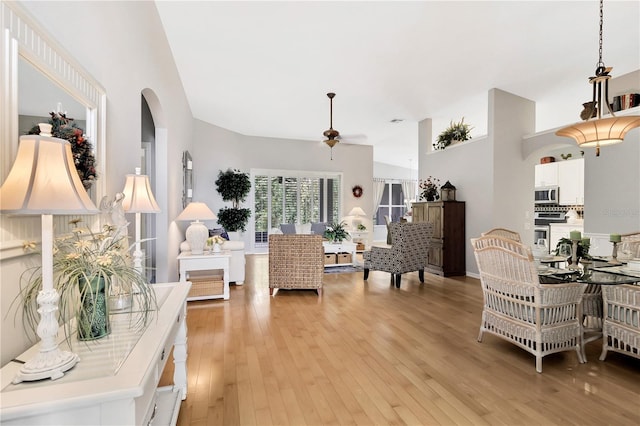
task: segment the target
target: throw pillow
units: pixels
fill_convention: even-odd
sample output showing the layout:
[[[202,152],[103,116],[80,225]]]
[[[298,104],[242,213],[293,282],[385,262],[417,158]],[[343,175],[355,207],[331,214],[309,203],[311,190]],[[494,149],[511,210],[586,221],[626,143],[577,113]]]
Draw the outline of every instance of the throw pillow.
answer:
[[[295,224],[281,224],[280,227],[281,231],[282,229],[283,234],[296,234],[296,231]]]
[[[324,233],[327,227],[327,222],[315,222],[311,224],[311,233],[317,235],[324,235]]]

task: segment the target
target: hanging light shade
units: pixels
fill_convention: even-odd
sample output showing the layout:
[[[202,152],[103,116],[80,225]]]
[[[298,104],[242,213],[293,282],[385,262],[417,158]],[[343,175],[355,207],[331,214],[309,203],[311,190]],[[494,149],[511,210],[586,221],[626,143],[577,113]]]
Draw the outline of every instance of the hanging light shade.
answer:
[[[596,156],[599,156],[601,146],[611,145],[622,142],[627,132],[632,129],[640,126],[640,116],[631,116],[617,117],[612,110],[609,100],[608,87],[612,67],[605,67],[602,57],[603,0],[600,0],[599,43],[599,61],[596,69],[595,76],[589,78],[589,82],[592,86],[593,100],[583,104],[584,109],[581,113],[581,117],[584,121],[566,127],[557,131],[555,135],[573,138],[581,148],[596,147]],[[605,106],[612,117],[602,118],[602,113]]]

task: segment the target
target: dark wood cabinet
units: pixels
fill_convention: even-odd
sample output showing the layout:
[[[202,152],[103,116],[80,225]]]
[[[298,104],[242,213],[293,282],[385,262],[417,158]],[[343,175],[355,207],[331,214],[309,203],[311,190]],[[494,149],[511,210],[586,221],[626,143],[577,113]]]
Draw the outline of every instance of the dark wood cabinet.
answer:
[[[417,202],[412,204],[412,222],[428,222],[434,224],[434,232],[428,254],[427,271],[436,274],[444,276],[461,276],[466,275],[465,246],[465,203],[460,201],[442,201],[438,202]]]

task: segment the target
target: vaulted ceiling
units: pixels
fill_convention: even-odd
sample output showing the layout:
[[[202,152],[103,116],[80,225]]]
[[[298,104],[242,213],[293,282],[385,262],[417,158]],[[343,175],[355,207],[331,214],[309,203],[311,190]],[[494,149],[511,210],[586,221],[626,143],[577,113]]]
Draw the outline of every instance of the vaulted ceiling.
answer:
[[[451,121],[463,118],[475,127],[471,135],[479,136],[487,133],[487,92],[495,87],[537,102],[537,131],[578,121],[581,104],[592,96],[586,79],[594,73],[598,59],[599,2],[592,1],[493,1],[281,2],[156,1],[157,7],[195,118],[247,135],[300,139],[321,144],[323,131],[329,128],[329,101],[325,93],[335,91],[333,127],[343,135],[343,143],[366,143],[374,146],[374,161],[406,167],[417,164],[417,122],[432,117],[436,135]],[[614,77],[640,68],[640,1],[606,1],[604,5],[604,63],[614,67]]]

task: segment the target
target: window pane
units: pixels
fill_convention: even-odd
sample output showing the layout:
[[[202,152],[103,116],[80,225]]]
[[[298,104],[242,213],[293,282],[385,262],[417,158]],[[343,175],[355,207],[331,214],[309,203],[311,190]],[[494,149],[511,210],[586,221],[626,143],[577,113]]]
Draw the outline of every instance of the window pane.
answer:
[[[392,213],[391,217],[393,222],[399,222],[401,217],[403,216],[405,208],[403,207],[392,207]]]
[[[389,184],[385,184],[384,190],[380,203],[380,205],[389,205]]]
[[[254,180],[255,204],[254,208],[255,212],[255,232],[264,231],[268,231],[268,176],[256,176]]]
[[[298,213],[297,182],[297,178],[286,177],[284,180],[285,206],[285,223],[291,224],[297,222]]]
[[[319,188],[320,187],[318,178],[300,178],[300,200],[301,222],[302,223],[318,222],[320,217]]]
[[[280,224],[283,223],[283,190],[282,177],[271,177],[271,227],[275,227],[279,228]]]
[[[402,191],[402,185],[400,184],[391,184],[392,188],[392,198],[391,203],[396,206],[405,204],[404,203],[404,201]]]
[[[386,225],[386,223],[384,218],[385,214],[387,216],[391,215],[389,213],[389,208],[387,207],[379,207],[377,211],[376,218],[376,225]]]

